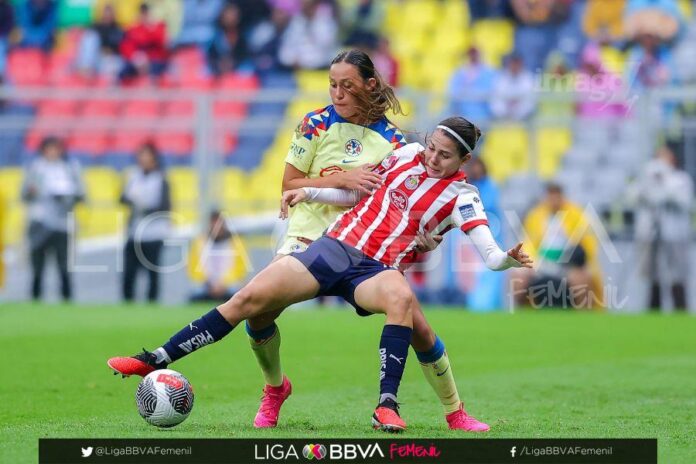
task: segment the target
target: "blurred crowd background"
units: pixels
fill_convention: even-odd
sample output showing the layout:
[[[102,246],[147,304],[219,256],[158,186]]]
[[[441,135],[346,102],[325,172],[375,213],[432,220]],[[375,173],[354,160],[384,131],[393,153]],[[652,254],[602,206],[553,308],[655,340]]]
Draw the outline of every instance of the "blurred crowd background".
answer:
[[[688,268],[694,254],[693,180],[696,175],[696,10],[688,0],[117,0],[0,0],[0,240],[4,273],[0,301],[44,298],[99,302],[139,298],[168,303],[225,298],[270,260],[283,226],[276,218],[285,158],[294,128],[306,113],[329,104],[327,66],[342,47],[366,49],[384,78],[395,88],[408,114],[392,118],[411,142],[424,139],[424,130],[445,115],[463,115],[482,128],[484,135],[467,175],[480,189],[498,241],[506,246],[524,239],[540,264],[534,273],[502,275],[484,271],[465,237],[451,237],[408,275],[424,303],[448,304],[482,311],[529,305],[624,310],[659,309],[686,310],[696,291]],[[583,289],[572,299],[551,288]],[[150,279],[142,292],[135,283],[141,273]]]

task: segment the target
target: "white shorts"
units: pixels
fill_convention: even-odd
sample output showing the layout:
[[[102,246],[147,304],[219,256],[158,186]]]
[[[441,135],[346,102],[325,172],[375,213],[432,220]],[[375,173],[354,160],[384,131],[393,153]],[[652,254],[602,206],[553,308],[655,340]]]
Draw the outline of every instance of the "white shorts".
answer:
[[[296,237],[291,236],[287,236],[283,243],[277,251],[276,254],[281,255],[288,255],[294,252],[303,252],[308,248],[309,244],[302,240]]]

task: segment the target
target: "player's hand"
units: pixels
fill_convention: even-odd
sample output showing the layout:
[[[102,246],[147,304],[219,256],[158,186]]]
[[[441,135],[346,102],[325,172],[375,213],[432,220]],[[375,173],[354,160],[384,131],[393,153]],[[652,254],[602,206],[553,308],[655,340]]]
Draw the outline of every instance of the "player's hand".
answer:
[[[306,199],[307,195],[304,189],[301,188],[299,189],[288,190],[283,193],[281,200],[281,204],[280,209],[279,218],[284,219],[288,219],[288,213],[289,207],[292,207]]]
[[[515,247],[507,251],[508,256],[514,259],[522,265],[522,267],[528,268],[532,268],[533,261],[522,249],[523,243],[519,242]]]
[[[372,164],[365,164],[354,169],[340,173],[342,183],[341,188],[351,190],[357,190],[365,195],[369,195],[381,186],[383,182],[382,177],[378,174],[372,171],[376,165]]]
[[[419,253],[425,253],[434,250],[441,243],[443,239],[443,235],[431,235],[427,232],[424,234],[419,231],[415,239],[416,245],[413,250]]]

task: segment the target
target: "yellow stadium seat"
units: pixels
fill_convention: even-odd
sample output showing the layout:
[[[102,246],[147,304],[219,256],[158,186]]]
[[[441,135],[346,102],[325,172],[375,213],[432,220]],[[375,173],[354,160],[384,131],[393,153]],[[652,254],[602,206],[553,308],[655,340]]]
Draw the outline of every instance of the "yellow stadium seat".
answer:
[[[623,75],[625,67],[626,58],[626,54],[622,52],[618,49],[614,47],[610,46],[606,46],[601,48],[601,58],[603,63],[608,69],[610,71],[618,75]]]
[[[127,228],[128,213],[126,208],[115,203],[108,205],[103,205],[81,204],[76,207],[75,214],[78,225],[77,233],[79,238],[91,238],[108,236],[112,236],[123,232]]]
[[[4,168],[0,170],[0,188],[2,191],[0,195],[5,204],[4,230],[0,230],[0,234],[3,234],[4,240],[0,240],[7,245],[14,245],[22,241],[25,230],[24,214],[25,210],[21,200],[21,187],[23,179],[23,173],[21,168]]]
[[[4,220],[4,231],[0,231],[0,233],[4,233],[4,241],[5,245],[15,245],[21,242],[25,233],[25,209],[21,203],[10,203],[8,202]]]
[[[692,17],[693,11],[693,6],[691,1],[687,0],[679,0],[678,2],[678,6],[683,18],[688,21]]]
[[[197,173],[191,168],[176,167],[169,170],[168,174],[168,178],[170,185],[170,193],[172,201],[172,210],[174,223],[178,225],[194,224],[198,218],[198,208],[199,190]]]
[[[410,31],[417,30],[421,30],[430,28],[437,23],[442,14],[440,2],[433,0],[411,0],[404,3],[400,13],[402,25],[408,25],[406,29]]]
[[[539,176],[545,179],[552,178],[557,171],[563,156],[572,145],[572,132],[568,129],[548,128],[538,129],[536,136],[538,163],[537,170]]]
[[[512,51],[514,43],[514,27],[511,21],[505,20],[487,19],[475,22],[472,26],[472,42],[480,51],[485,62],[494,67],[500,67],[503,57]]]
[[[490,175],[495,181],[502,182],[512,174],[529,171],[530,167],[529,152],[529,141],[527,132],[523,127],[517,126],[500,126],[491,129],[486,133],[482,151],[482,157],[486,164]]]
[[[2,189],[2,195],[5,201],[9,203],[12,203],[21,201],[20,195],[21,193],[21,187],[23,179],[23,172],[21,168],[4,168],[0,170],[0,189]]]
[[[327,73],[325,70],[313,71],[315,70],[299,70],[295,74],[299,90],[303,92],[315,92],[322,91],[327,88],[329,83]]]
[[[83,175],[86,191],[86,200],[92,204],[108,204],[117,203],[121,194],[122,184],[122,180],[119,174],[111,168],[99,167],[85,169]]]

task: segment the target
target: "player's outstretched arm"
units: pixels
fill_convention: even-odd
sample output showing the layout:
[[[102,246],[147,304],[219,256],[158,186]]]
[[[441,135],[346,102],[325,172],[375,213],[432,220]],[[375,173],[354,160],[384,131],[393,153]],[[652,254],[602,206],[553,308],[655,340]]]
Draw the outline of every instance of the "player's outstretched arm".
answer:
[[[522,242],[518,243],[517,245],[506,252],[500,249],[487,225],[479,225],[467,232],[482,258],[489,269],[500,271],[513,267],[521,268],[519,267],[532,268],[533,261],[522,249]]]
[[[294,206],[299,203],[308,201],[338,206],[353,206],[358,203],[362,195],[357,190],[347,190],[331,188],[324,188],[305,187],[286,191],[282,194],[279,218],[283,219],[287,219],[289,208]]]

